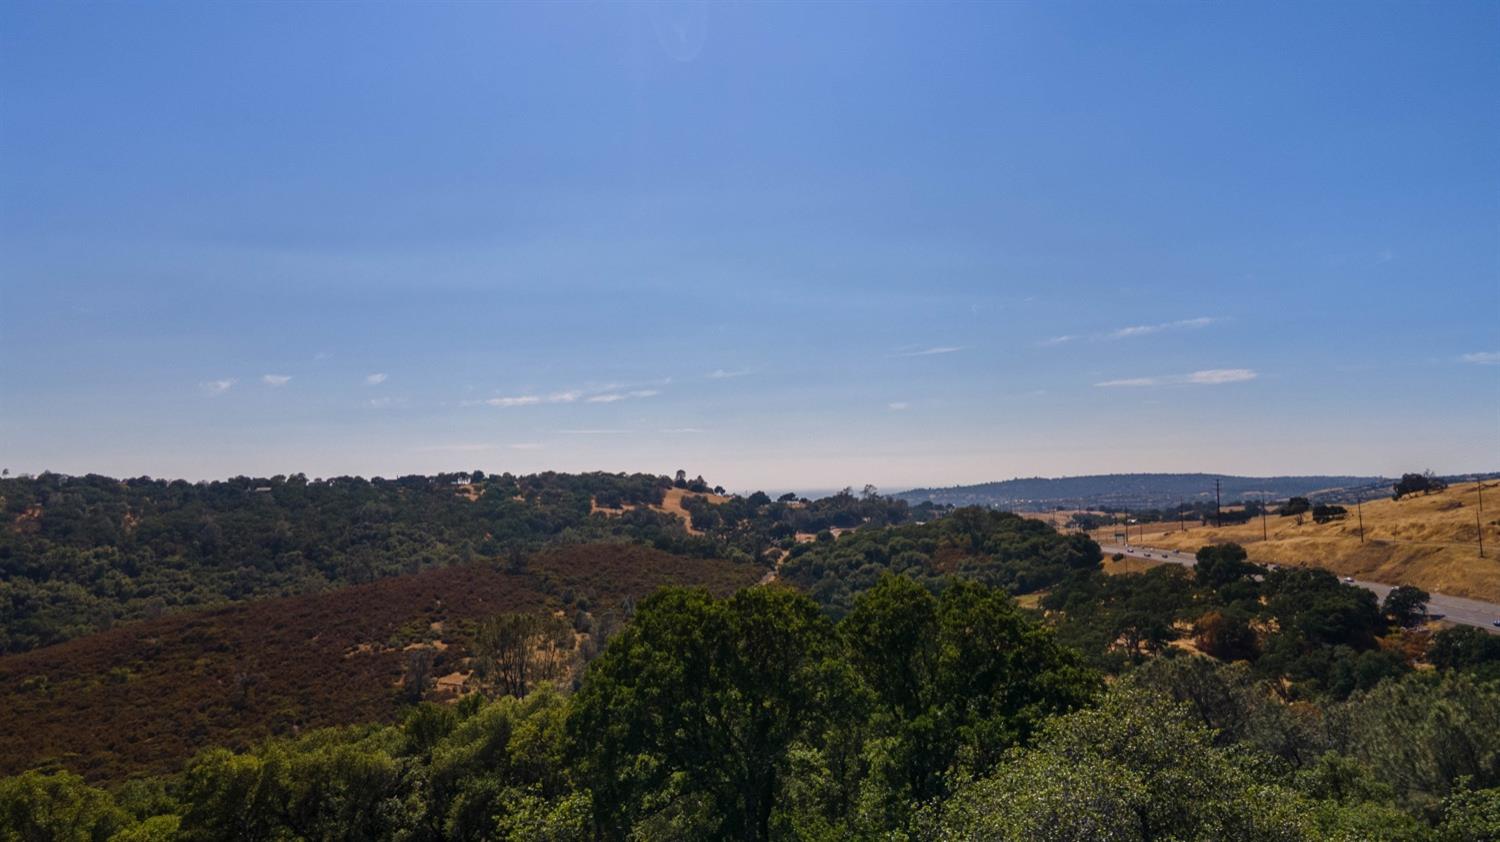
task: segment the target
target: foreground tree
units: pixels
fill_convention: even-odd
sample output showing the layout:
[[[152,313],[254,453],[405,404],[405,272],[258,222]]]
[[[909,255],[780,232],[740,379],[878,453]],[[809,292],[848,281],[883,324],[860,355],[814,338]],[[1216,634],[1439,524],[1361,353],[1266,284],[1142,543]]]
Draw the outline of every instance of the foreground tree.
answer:
[[[0,839],[21,842],[104,842],[133,823],[130,816],[116,806],[106,792],[86,786],[82,778],[68,772],[49,774],[33,771],[15,777],[0,779]]]
[[[1005,749],[1026,739],[1046,717],[1074,709],[1090,701],[1100,687],[1097,676],[1072,652],[1057,645],[1051,632],[1023,615],[1006,592],[963,581],[949,582],[938,597],[910,578],[887,575],[860,597],[840,627],[853,666],[875,701],[870,730],[883,756],[873,765],[898,825],[901,810],[947,792],[949,771],[981,775],[993,766]]]
[[[568,725],[581,776],[592,791],[595,829],[602,838],[625,839],[639,823],[668,838],[770,839],[772,812],[785,783],[789,749],[798,739],[817,740],[840,689],[825,680],[836,638],[831,624],[808,597],[784,588],[759,586],[718,601],[702,590],[666,589],[642,602],[633,621],[589,668]]]
[[[511,612],[497,615],[481,624],[476,633],[473,647],[476,669],[481,680],[492,686],[503,695],[524,696],[537,684],[544,681],[557,682],[567,677],[573,661],[573,630],[567,621],[549,614]]]
[[[1212,732],[1194,723],[1187,709],[1148,692],[1129,687],[1112,690],[1100,705],[1049,721],[1034,748],[1013,751],[993,775],[964,787],[955,798],[938,810],[925,837],[949,840],[1014,840],[1018,842],[1076,842],[1080,840],[1229,839],[1251,841],[1308,839],[1315,831],[1304,801],[1291,791],[1261,784],[1238,764],[1232,752],[1212,745]]]
[[[1347,704],[1331,709],[1327,725],[1336,749],[1368,766],[1378,779],[1390,785],[1402,803],[1417,810],[1434,810],[1441,799],[1456,792],[1456,783],[1463,778],[1475,789],[1500,787],[1500,733],[1495,726],[1500,720],[1500,687],[1458,672],[1437,676],[1416,674],[1399,681],[1386,681],[1371,691],[1353,696]]]

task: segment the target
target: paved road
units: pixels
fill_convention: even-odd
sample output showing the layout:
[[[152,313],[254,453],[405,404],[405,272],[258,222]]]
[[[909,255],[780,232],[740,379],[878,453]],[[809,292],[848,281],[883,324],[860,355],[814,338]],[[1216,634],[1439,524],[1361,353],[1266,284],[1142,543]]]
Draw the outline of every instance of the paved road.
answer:
[[[1491,624],[1496,620],[1500,620],[1500,605],[1471,599],[1431,593],[1428,607],[1428,612],[1443,615],[1443,619],[1450,622],[1482,628],[1493,634],[1500,634],[1500,629]],[[1165,561],[1190,566],[1195,565],[1195,557],[1191,554],[1148,547],[1100,544],[1105,556],[1120,553],[1131,557]],[[1393,587],[1386,584],[1355,580],[1353,584],[1371,590],[1382,600]]]

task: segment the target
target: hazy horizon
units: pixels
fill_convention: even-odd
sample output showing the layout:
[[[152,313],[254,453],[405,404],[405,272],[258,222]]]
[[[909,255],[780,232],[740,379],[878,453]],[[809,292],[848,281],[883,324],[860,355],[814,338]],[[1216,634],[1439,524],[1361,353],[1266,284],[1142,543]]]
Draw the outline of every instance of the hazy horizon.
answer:
[[[0,14],[0,466],[19,472],[218,478],[236,475],[687,470],[733,489],[948,486],[1023,477],[1150,471],[1258,475],[1454,473],[1494,469],[1500,440],[1500,5],[713,5],[63,5],[14,2]]]

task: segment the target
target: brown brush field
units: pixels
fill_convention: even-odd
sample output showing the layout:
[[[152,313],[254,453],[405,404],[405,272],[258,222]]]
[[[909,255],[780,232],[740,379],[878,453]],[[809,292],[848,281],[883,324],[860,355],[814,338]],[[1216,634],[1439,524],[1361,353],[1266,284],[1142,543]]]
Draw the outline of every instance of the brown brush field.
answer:
[[[399,715],[405,645],[431,645],[435,651],[434,676],[452,672],[464,653],[462,636],[443,632],[503,611],[556,611],[565,592],[588,599],[594,609],[640,598],[666,584],[698,585],[722,594],[756,582],[764,571],[752,565],[682,557],[635,545],[596,544],[558,548],[531,558],[524,572],[510,574],[491,564],[456,566],[321,593],[262,601],[132,623],[53,646],[0,658],[0,776],[36,767],[66,767],[94,781],[117,780],[133,774],[170,772],[207,745],[243,747],[263,738],[317,727],[369,721],[391,721]]]
[[[1359,518],[1352,504],[1346,519],[1317,525],[1308,516],[1300,526],[1293,517],[1267,516],[1268,540],[1263,540],[1261,520],[1221,528],[1195,527],[1181,532],[1175,523],[1151,524],[1131,528],[1131,543],[1191,552],[1207,544],[1230,541],[1244,545],[1253,561],[1286,565],[1313,564],[1342,575],[1391,584],[1409,584],[1450,595],[1500,602],[1500,483],[1485,483],[1482,517],[1486,558],[1480,558],[1477,549],[1479,489],[1475,483],[1456,484],[1441,493],[1370,501],[1362,504],[1365,541],[1359,539]],[[1108,528],[1095,534],[1095,540],[1113,542],[1113,529]]]

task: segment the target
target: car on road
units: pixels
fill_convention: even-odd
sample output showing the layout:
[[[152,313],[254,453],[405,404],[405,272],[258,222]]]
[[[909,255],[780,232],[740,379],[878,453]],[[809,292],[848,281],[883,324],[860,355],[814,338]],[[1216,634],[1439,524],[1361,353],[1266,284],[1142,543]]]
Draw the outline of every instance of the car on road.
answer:
[[[1495,620],[1491,622],[1494,627],[1500,628],[1500,619]]]
[[[1343,582],[1348,583],[1354,583],[1354,578],[1349,576],[1343,577]]]

